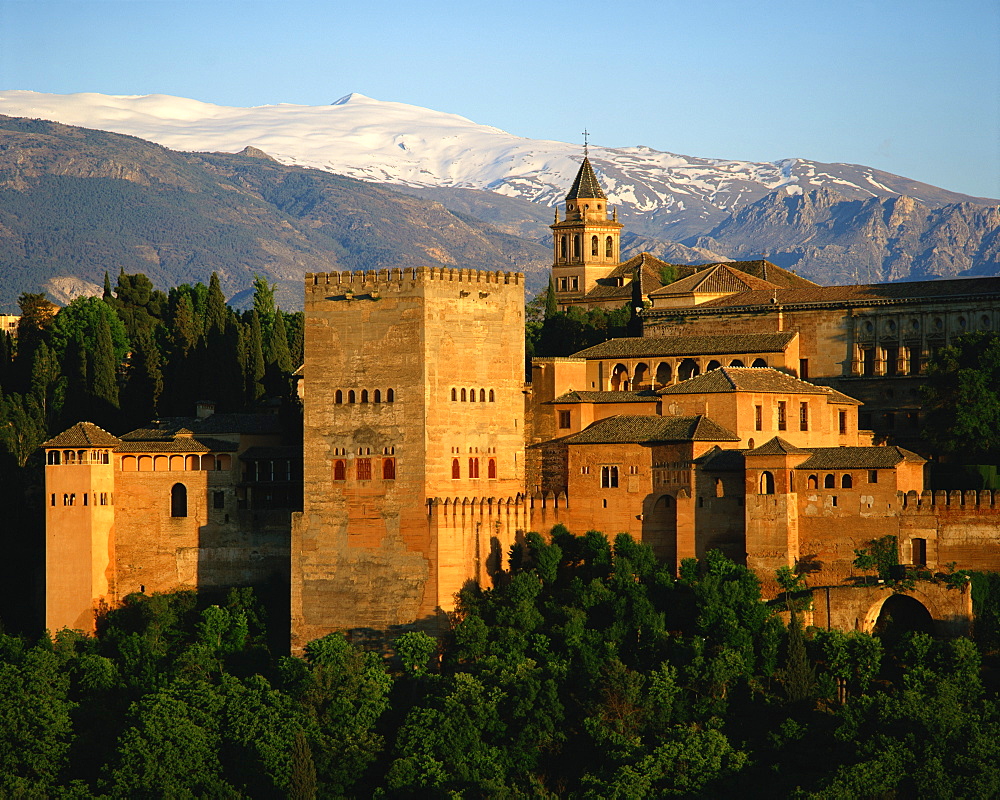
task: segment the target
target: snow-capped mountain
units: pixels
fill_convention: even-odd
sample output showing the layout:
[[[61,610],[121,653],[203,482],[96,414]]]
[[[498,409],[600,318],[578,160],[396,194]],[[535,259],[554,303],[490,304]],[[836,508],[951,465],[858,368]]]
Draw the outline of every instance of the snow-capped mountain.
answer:
[[[578,168],[581,155],[580,145],[524,138],[461,117],[401,103],[379,101],[353,92],[328,106],[279,104],[249,108],[228,107],[165,95],[119,96],[90,93],[58,95],[24,91],[0,91],[0,114],[38,118],[137,136],[180,151],[238,152],[249,146],[259,148],[283,164],[311,167],[368,181],[415,187],[453,187],[483,189],[548,205],[560,203]],[[704,233],[733,212],[778,189],[794,195],[821,187],[831,188],[848,199],[887,198],[905,194],[930,206],[980,200],[862,166],[822,163],[793,158],[767,163],[699,158],[658,151],[645,147],[590,147],[590,156],[611,202],[620,206],[628,219],[649,234],[676,240]]]

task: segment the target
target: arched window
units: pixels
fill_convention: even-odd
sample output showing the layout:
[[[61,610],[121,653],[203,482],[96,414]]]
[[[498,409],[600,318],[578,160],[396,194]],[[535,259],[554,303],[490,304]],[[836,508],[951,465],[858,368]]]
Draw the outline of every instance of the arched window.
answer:
[[[342,390],[338,389],[335,393],[335,404],[343,404],[343,394]]]
[[[834,474],[827,474],[824,479],[824,487],[829,489],[836,488],[836,482]]]
[[[134,456],[122,456],[121,466],[122,472],[133,472],[137,471],[137,458]]]
[[[367,389],[361,390],[360,401],[362,403],[368,403],[369,398],[369,394]]]
[[[760,483],[760,494],[768,495],[776,493],[775,492],[774,476],[768,471],[761,472]]]
[[[644,363],[640,363],[635,366],[634,377],[632,383],[634,388],[639,388],[640,386],[648,381],[648,366]]]
[[[48,459],[47,463],[50,465],[59,465],[61,462],[61,455],[59,451],[54,450],[50,450],[48,453]]]
[[[384,480],[394,480],[396,477],[395,460],[392,458],[383,459],[383,465],[382,476]]]
[[[850,474],[843,474],[841,482],[841,488],[853,488],[853,483],[852,478]]]
[[[495,394],[493,389],[489,389],[489,402],[495,402]]]
[[[568,246],[567,235],[561,235],[561,259],[566,260],[568,253]]]
[[[479,478],[479,458],[469,458],[469,478]]]
[[[334,470],[333,481],[346,481],[346,462],[343,460],[337,460],[334,464]]]
[[[753,438],[749,438],[748,441],[748,449],[753,450],[755,447],[755,441]]]
[[[761,358],[757,358],[752,362],[752,367],[759,368],[766,368],[768,365],[765,359]]]
[[[697,376],[700,374],[700,368],[697,362],[690,358],[686,358],[679,364],[677,371],[677,377],[679,381],[684,381]]]
[[[710,360],[706,367],[706,371],[711,371],[719,368],[723,365],[717,360]]]
[[[715,478],[715,497],[724,497],[724,486],[723,482],[721,478]]]
[[[467,390],[463,387],[461,390],[461,401],[465,402],[467,399]]]
[[[76,451],[69,450],[64,452],[64,458],[66,464],[76,464]]]
[[[734,359],[730,362],[729,366],[732,367],[744,367],[744,363],[740,360],[738,359]]]
[[[613,369],[611,381],[611,387],[613,391],[624,391],[628,389],[628,382],[629,376],[627,368],[624,364],[617,364]]]
[[[808,476],[807,485],[809,489],[818,489],[818,475],[812,474]]]
[[[579,234],[574,234],[573,240],[574,242],[573,251],[574,259],[579,259],[581,256],[581,238]]]
[[[453,388],[451,390],[451,400],[453,401],[457,401],[457,389]]]
[[[488,479],[497,479],[497,468],[496,459],[490,458],[488,461]]]
[[[473,388],[469,390],[469,398],[470,402],[476,402],[476,390]]]
[[[356,395],[354,390],[349,390],[348,395],[348,404],[352,404],[356,402]]]
[[[613,239],[611,236],[607,236],[605,244],[605,258],[613,258]]]
[[[171,517],[187,517],[188,513],[187,508],[187,490],[185,484],[177,483],[171,489]]]
[[[381,403],[381,390],[375,389],[373,397],[373,402],[377,404]]]
[[[359,458],[355,460],[356,474],[356,480],[372,480],[372,466],[370,458]]]
[[[452,479],[460,479],[460,463],[458,458],[453,458],[452,465]]]
[[[486,390],[484,389],[480,389],[479,394],[479,398],[480,402],[486,402]]]
[[[390,403],[394,403],[394,390],[390,388],[387,390],[386,397],[386,402]]]
[[[591,255],[595,257],[599,255],[599,242],[598,237],[594,234],[591,241]]]

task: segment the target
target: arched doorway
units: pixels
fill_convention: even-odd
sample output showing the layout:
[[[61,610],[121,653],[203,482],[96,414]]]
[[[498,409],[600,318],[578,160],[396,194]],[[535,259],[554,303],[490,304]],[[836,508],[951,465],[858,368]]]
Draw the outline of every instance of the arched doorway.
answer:
[[[656,370],[655,379],[657,386],[664,386],[670,383],[672,375],[671,365],[666,362],[660,362]]]
[[[871,633],[881,637],[886,644],[890,645],[909,632],[919,632],[931,634],[934,632],[934,621],[928,609],[919,601],[912,597],[901,594],[893,594],[883,602],[871,627]],[[874,610],[869,614],[869,618],[874,616]]]
[[[613,370],[611,380],[611,389],[614,391],[626,391],[629,387],[629,374],[627,368],[624,364],[617,364]]]
[[[649,370],[647,364],[641,362],[635,366],[634,375],[632,383],[634,389],[638,389],[643,388],[643,384],[648,383],[648,374]]]

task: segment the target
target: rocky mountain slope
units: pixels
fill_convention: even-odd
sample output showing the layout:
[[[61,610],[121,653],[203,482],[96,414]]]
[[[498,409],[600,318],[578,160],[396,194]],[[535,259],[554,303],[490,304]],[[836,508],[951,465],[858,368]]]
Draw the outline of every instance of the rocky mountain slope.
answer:
[[[280,299],[284,308],[301,307],[301,280],[303,272],[431,265],[526,271],[533,289],[545,284],[550,247],[521,239],[472,218],[450,212],[439,203],[406,196],[371,184],[317,170],[283,165],[253,150],[241,155],[179,153],[133,137],[40,121],[0,116],[0,309],[14,311],[19,293],[48,287],[59,300],[102,283],[104,272],[145,272],[160,288],[186,281],[206,281],[213,270],[218,272],[228,296],[248,288],[256,272],[279,284],[284,291]]]

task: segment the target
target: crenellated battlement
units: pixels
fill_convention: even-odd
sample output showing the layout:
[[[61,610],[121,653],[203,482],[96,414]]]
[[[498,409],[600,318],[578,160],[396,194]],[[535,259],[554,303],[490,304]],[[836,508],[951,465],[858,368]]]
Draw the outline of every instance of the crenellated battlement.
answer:
[[[452,282],[499,285],[523,285],[524,273],[441,267],[408,267],[376,270],[343,271],[305,274],[305,289],[307,293],[329,291],[334,287],[351,293],[382,289],[390,291],[396,288],[408,288],[418,284],[436,282]]]
[[[906,493],[899,492],[901,514],[922,514],[933,513],[937,515],[979,513],[1000,515],[1000,491],[985,490],[947,491],[942,490],[934,491],[926,490],[920,493],[913,491]]]

